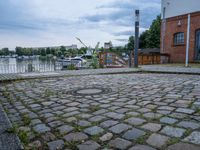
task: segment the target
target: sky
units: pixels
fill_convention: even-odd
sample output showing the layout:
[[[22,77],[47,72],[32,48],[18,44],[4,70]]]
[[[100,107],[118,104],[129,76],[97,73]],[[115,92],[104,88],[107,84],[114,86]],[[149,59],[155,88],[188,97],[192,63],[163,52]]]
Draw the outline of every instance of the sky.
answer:
[[[156,16],[160,14],[161,4],[160,0],[0,0],[0,48],[7,47],[14,50],[16,46],[27,47],[39,47],[67,45],[77,44],[80,48],[82,45],[76,39],[76,37],[80,38],[86,45],[94,47],[99,41],[103,47],[104,42],[112,41],[113,45],[117,46],[124,45],[127,43],[129,36],[134,35],[134,11],[139,8],[140,12],[140,33],[148,29],[151,24],[152,20],[156,18]]]

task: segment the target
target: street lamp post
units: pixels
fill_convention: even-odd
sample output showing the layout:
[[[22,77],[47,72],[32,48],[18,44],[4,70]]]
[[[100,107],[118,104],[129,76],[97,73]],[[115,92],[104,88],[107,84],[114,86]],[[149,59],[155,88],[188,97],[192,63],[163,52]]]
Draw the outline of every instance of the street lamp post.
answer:
[[[139,41],[139,10],[136,10],[135,13],[135,42],[134,46],[135,44],[134,49],[134,67],[137,68],[138,68],[138,55]]]

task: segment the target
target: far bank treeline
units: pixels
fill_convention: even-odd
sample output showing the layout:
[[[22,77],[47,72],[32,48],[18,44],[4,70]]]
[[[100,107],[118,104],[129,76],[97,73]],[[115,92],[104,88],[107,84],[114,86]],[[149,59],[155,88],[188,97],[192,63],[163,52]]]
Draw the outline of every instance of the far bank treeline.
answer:
[[[37,49],[29,48],[16,47],[15,49],[15,53],[14,51],[11,51],[7,48],[0,49],[0,56],[3,55],[11,55],[16,54],[19,56],[30,56],[34,55],[47,56],[59,56],[57,57],[64,56],[73,56],[71,57],[78,55],[85,54],[87,50],[87,48],[73,49],[69,49],[67,50],[64,46],[60,46],[60,48],[41,48]],[[140,49],[151,48],[160,48],[160,42],[161,22],[161,16],[159,15],[152,23],[149,29],[149,30],[144,31],[140,36],[139,45]],[[127,53],[127,54],[132,50],[134,49],[134,36],[130,36],[129,39],[128,43],[124,46],[112,48],[108,51],[113,52],[114,52],[120,55],[123,53]],[[103,47],[99,49],[101,50],[99,51],[104,51]]]

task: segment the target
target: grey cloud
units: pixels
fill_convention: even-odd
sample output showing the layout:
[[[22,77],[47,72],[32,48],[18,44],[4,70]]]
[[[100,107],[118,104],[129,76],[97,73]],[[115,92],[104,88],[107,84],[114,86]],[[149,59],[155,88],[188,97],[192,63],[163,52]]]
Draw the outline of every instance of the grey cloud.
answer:
[[[128,42],[128,39],[115,39],[115,41],[124,42]]]
[[[113,35],[118,36],[126,35],[129,36],[134,34],[134,32],[129,30],[125,31],[117,32],[113,33]]]
[[[122,2],[117,1],[113,3],[107,5],[99,6],[98,9],[107,8],[117,8],[117,10],[106,14],[98,14],[90,15],[83,17],[86,20],[92,22],[99,23],[97,22],[107,21],[108,23],[109,24],[119,26],[124,26],[129,27],[134,26],[134,10],[137,9],[138,5],[141,4],[145,6],[145,2],[147,2],[147,0],[141,0],[143,1],[139,1],[136,3],[130,1]],[[141,9],[140,12],[141,15],[140,20],[141,27],[146,28],[148,28],[152,21],[152,20],[156,18],[156,16],[160,14],[160,8],[157,7],[157,5],[150,5],[152,2],[152,1],[150,2],[149,1],[145,9]],[[157,1],[159,0],[153,0],[153,2],[154,3],[159,5],[161,4]]]

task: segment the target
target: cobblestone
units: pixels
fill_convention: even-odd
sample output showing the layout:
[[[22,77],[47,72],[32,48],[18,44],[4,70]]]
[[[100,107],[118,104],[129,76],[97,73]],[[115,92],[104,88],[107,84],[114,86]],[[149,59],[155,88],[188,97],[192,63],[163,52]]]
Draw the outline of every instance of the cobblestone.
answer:
[[[93,126],[95,127],[91,127],[84,130],[84,132],[90,135],[96,135],[102,133],[104,130],[101,128],[97,126]]]
[[[181,128],[176,128],[168,126],[164,127],[166,128],[162,128],[164,129],[160,132],[169,136],[175,137],[179,138],[177,137],[182,137],[186,130]]]
[[[115,140],[111,140],[109,143],[110,146],[117,149],[121,149],[121,150],[125,149],[131,145],[131,142],[120,138],[116,138]]]
[[[58,141],[53,141],[48,143],[49,150],[55,150],[62,149],[64,146],[64,141],[62,140],[56,140]]]
[[[88,139],[88,136],[85,134],[81,132],[77,132],[75,133],[71,133],[65,136],[64,135],[64,139],[68,142],[72,142],[71,141],[75,142],[82,141]]]
[[[61,140],[65,141],[62,149],[76,149],[80,148],[84,149],[104,149],[108,147],[112,149],[150,149],[155,148],[160,149],[165,148],[168,140],[172,140],[174,146],[178,148],[182,146],[176,144],[181,141],[183,143],[189,143],[192,148],[195,144],[197,148],[200,146],[199,137],[200,120],[198,108],[200,97],[200,76],[165,74],[116,74],[114,75],[99,75],[77,76],[40,79],[25,80],[14,82],[10,82],[0,85],[0,101],[11,122],[19,127],[19,129],[27,132],[29,138],[31,139],[27,146],[35,141],[40,141],[40,149],[46,149],[49,143]],[[107,89],[108,92],[89,95],[84,95],[84,89],[94,89],[93,92],[97,89]],[[82,93],[78,94],[76,91],[82,89]]]
[[[119,134],[131,128],[131,126],[126,124],[120,123],[122,124],[118,124],[108,129],[110,130],[110,131],[114,133]]]
[[[132,130],[128,130],[122,137],[128,140],[135,140],[140,137],[145,135],[145,132],[141,130],[134,128]]]
[[[167,143],[169,139],[170,138],[162,135],[157,134],[153,134],[148,138],[147,143],[158,148],[160,148],[164,147]]]
[[[160,119],[160,122],[169,124],[173,124],[177,122],[178,120],[173,118],[165,117],[164,117]]]
[[[196,144],[200,144],[200,132],[194,131],[196,132],[194,132],[190,135],[183,140],[189,142]]]
[[[40,124],[33,127],[33,129],[38,133],[42,133],[50,131],[50,128],[48,127],[44,124]]]
[[[161,128],[161,124],[152,123],[148,123],[140,127],[147,130],[148,130],[152,132],[156,132],[160,130]]]
[[[157,150],[149,146],[143,145],[138,145],[134,146],[128,150]]]
[[[82,144],[78,145],[79,150],[95,150],[99,148],[101,146],[99,144],[93,141],[88,141]]]

